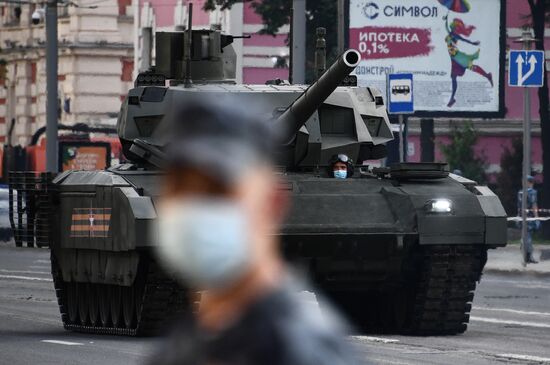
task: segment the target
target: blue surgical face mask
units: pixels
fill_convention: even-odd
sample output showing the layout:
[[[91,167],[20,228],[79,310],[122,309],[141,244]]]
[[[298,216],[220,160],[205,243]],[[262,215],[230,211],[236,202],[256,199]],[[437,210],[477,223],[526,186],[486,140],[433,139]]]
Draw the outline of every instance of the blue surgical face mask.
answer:
[[[338,179],[346,179],[347,177],[347,171],[345,170],[334,170],[333,173],[334,173],[334,177]]]
[[[193,287],[200,289],[220,289],[228,287],[242,277],[248,268],[249,258],[249,237],[248,220],[242,208],[235,202],[228,199],[212,199],[205,198],[193,200],[182,200],[167,203],[160,208],[157,226],[159,241],[158,252],[160,259],[183,280]]]

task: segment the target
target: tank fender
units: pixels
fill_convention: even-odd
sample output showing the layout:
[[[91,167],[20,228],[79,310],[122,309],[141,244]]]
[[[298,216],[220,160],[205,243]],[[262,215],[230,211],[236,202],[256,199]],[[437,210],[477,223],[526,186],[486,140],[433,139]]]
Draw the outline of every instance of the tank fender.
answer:
[[[114,195],[113,214],[112,220],[113,248],[116,251],[126,251],[135,249],[137,247],[151,246],[153,244],[151,231],[153,223],[157,216],[151,197],[140,196],[133,187],[119,187],[114,190]]]
[[[507,215],[497,195],[485,186],[476,186],[473,188],[485,216],[486,227],[485,234],[485,243],[489,245],[502,246],[506,245],[507,241]]]

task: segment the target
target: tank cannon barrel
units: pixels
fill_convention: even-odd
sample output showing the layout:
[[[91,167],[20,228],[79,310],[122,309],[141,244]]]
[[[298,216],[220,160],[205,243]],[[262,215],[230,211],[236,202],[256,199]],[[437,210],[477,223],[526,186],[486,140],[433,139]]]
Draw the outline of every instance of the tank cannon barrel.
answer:
[[[278,118],[275,123],[277,128],[281,131],[281,139],[284,144],[290,143],[295,135],[304,124],[311,116],[334,91],[341,83],[355,68],[359,64],[361,57],[358,51],[351,49],[342,54],[320,78],[306,89],[304,93],[289,106]]]

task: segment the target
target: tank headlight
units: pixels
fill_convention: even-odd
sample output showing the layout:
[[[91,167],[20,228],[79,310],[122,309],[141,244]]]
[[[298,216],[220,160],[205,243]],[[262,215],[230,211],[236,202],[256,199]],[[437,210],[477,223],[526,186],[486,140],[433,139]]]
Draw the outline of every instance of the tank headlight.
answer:
[[[434,199],[428,201],[425,206],[426,210],[431,213],[448,213],[452,212],[452,201],[448,199]]]

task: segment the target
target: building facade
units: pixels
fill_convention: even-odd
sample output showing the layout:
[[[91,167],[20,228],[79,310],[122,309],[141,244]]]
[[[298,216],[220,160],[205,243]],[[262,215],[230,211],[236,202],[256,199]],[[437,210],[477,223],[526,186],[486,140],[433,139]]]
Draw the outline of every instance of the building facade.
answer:
[[[121,98],[131,85],[133,65],[132,18],[130,2],[122,0],[104,0],[100,1],[84,0],[78,6],[62,6],[58,7],[59,66],[58,70],[59,122],[67,124],[82,123],[93,124],[105,124],[114,118],[120,107]],[[0,3],[0,67],[4,68],[0,76],[0,142],[26,145],[35,131],[46,124],[46,82],[44,10],[37,4]],[[40,16],[39,24],[33,24],[32,13]]]

